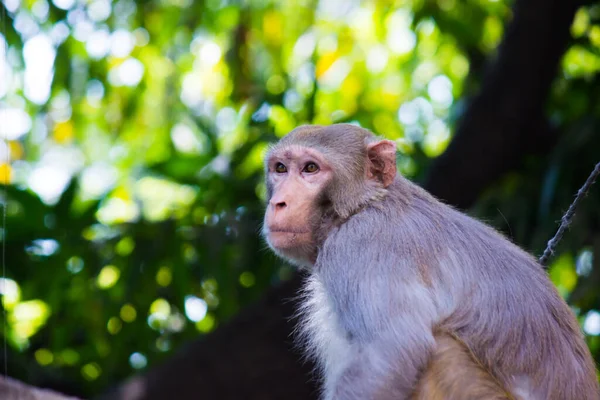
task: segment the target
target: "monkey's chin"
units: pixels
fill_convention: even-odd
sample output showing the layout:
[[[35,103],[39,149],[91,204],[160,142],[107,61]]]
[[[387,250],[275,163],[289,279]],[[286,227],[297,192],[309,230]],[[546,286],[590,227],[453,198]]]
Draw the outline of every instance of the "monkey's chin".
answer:
[[[309,267],[313,265],[315,261],[312,261],[314,252],[314,247],[312,243],[312,235],[308,232],[297,232],[276,231],[270,232],[266,235],[267,242],[277,255],[288,260],[293,264],[300,267]]]
[[[275,249],[283,251],[301,248],[311,243],[311,237],[310,233],[306,232],[275,231],[268,232],[268,240],[270,245]]]

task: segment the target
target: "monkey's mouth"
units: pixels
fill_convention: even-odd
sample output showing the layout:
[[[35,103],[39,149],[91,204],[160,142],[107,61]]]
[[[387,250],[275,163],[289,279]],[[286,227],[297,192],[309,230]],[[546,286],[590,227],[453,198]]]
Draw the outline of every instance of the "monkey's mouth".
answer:
[[[276,228],[272,229],[269,229],[266,236],[271,247],[278,249],[288,249],[306,245],[311,242],[311,236],[309,231],[305,230],[295,229]]]
[[[271,234],[272,233],[281,233],[300,234],[306,234],[310,232],[306,230],[291,229],[275,228],[274,229],[270,229],[267,231]]]

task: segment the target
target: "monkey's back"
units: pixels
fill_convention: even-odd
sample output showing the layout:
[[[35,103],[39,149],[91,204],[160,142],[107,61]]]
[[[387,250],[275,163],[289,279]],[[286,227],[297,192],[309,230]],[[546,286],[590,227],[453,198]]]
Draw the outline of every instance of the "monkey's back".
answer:
[[[530,393],[537,399],[595,399],[599,397],[595,367],[576,319],[568,306],[560,296],[540,264],[528,254],[490,227],[441,203],[406,180],[401,179],[390,192],[390,196],[386,201],[397,204],[382,209],[392,213],[381,219],[402,242],[398,251],[408,254],[420,268],[425,284],[430,283],[438,305],[446,308],[444,317],[434,329],[451,332],[463,341],[483,365],[487,366],[497,378],[510,387]],[[406,190],[412,191],[413,196],[407,197]]]

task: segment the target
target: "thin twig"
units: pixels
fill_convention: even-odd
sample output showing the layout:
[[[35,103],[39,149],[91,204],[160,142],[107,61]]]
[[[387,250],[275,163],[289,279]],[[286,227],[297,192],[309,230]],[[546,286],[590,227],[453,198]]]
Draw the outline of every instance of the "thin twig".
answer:
[[[600,173],[600,163],[598,163],[584,184],[579,190],[574,200],[567,211],[563,216],[558,230],[552,239],[548,241],[547,246],[543,254],[539,259],[539,263],[545,266],[550,257],[554,254],[555,248],[562,238],[565,231],[571,223],[576,208],[581,199],[587,194],[590,188]]]

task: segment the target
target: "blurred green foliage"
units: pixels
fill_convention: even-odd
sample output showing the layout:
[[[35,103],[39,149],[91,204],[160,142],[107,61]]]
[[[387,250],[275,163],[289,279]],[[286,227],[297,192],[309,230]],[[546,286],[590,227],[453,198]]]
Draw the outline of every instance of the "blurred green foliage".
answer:
[[[160,360],[185,341],[211,331],[292,271],[272,256],[258,236],[265,188],[261,184],[262,156],[268,144],[301,123],[355,122],[399,143],[399,170],[408,177],[420,180],[431,159],[444,152],[466,99],[479,84],[482,59],[493,56],[511,14],[510,4],[501,0],[383,0],[379,1],[161,0],[3,0],[0,46],[0,135],[0,178],[6,183],[6,259],[1,289],[7,317],[2,336],[9,342],[9,373],[34,384],[48,374],[60,378],[80,394],[91,395]],[[600,6],[581,8],[572,27],[573,42],[564,58],[548,108],[550,117],[570,136],[553,158],[544,182],[534,180],[546,163],[533,162],[525,173],[509,176],[486,194],[474,210],[526,247],[539,252],[581,182],[570,179],[590,169],[595,157],[590,136],[600,114],[596,74],[600,67]],[[589,232],[598,232],[597,188],[578,214],[583,216],[568,235],[550,276],[566,297],[590,274],[593,251]],[[591,288],[576,305],[594,352],[600,350],[598,299]]]

